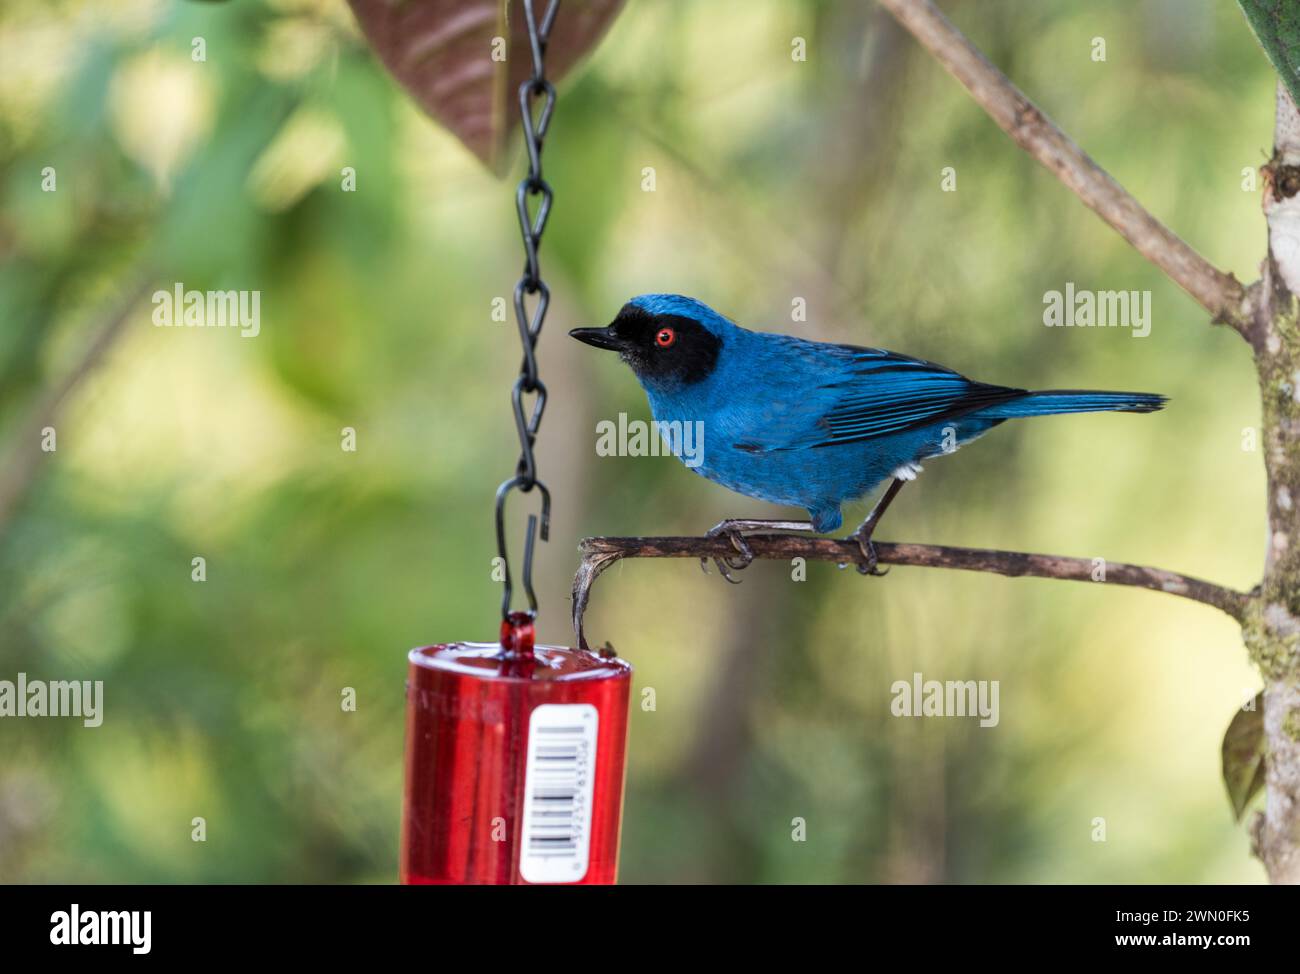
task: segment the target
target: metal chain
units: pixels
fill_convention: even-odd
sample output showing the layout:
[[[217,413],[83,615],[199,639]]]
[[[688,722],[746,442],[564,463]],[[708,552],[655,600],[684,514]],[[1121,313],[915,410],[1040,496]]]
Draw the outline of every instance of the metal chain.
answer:
[[[542,542],[549,538],[550,492],[538,477],[533,448],[547,400],[546,385],[540,380],[534,351],[548,309],[550,292],[541,275],[538,252],[553,200],[553,191],[542,175],[541,152],[557,99],[554,86],[545,76],[544,59],[548,40],[561,0],[551,0],[540,25],[536,19],[532,0],[523,0],[532,60],[532,76],[521,84],[518,93],[524,142],[528,154],[529,170],[516,191],[516,205],[525,253],[524,271],[514,290],[514,306],[523,352],[520,374],[512,389],[512,404],[521,453],[514,476],[500,484],[495,498],[495,521],[498,554],[504,569],[502,618],[509,618],[513,587],[505,538],[504,518],[506,497],[514,489],[526,494],[537,488],[541,494],[540,535]],[[531,617],[537,614],[537,601],[532,582],[532,565],[539,516],[528,515],[522,575]],[[526,307],[526,297],[536,295],[536,305],[530,316]],[[530,217],[529,197],[538,197],[535,214]],[[525,404],[525,396],[534,396],[530,413]],[[541,101],[540,114],[535,110]]]

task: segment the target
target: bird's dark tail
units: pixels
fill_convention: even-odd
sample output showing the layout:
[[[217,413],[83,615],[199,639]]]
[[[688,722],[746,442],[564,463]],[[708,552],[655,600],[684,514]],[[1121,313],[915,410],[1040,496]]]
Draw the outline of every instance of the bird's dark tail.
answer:
[[[1044,415],[1110,411],[1146,413],[1161,409],[1167,401],[1165,396],[1145,393],[1078,390],[1049,390],[1028,393],[1023,396],[979,410],[979,415],[994,418],[1015,418]]]

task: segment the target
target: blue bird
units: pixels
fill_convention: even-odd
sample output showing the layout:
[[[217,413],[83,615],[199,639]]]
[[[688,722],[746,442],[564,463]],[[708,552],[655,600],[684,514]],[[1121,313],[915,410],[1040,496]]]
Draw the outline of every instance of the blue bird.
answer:
[[[877,574],[872,534],[897,491],[920,472],[922,461],[951,452],[1010,418],[1100,411],[1151,412],[1163,407],[1166,397],[1145,393],[1060,390],[1034,392],[973,381],[943,366],[885,350],[819,342],[744,329],[693,298],[670,294],[647,294],[631,299],[607,328],[574,328],[569,335],[594,347],[617,351],[645,389],[658,430],[698,428],[704,436],[696,472],[736,492],[776,504],[806,508],[810,522],[727,519],[709,533],[730,536],[747,565],[750,556],[742,532],[775,529],[829,533],[842,526],[841,504],[863,497],[887,479],[893,479],[868,517],[852,535],[865,555],[861,570]]]

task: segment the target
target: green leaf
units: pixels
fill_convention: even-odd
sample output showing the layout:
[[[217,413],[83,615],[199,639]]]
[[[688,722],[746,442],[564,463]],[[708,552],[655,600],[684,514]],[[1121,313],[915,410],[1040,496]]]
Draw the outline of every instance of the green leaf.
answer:
[[[1263,729],[1263,692],[1261,691],[1248,708],[1241,709],[1236,713],[1225,734],[1222,750],[1222,772],[1236,820],[1240,821],[1250,800],[1264,786],[1265,770],[1265,743]]]
[[[1300,105],[1300,0],[1237,0],[1266,53],[1296,102]]]

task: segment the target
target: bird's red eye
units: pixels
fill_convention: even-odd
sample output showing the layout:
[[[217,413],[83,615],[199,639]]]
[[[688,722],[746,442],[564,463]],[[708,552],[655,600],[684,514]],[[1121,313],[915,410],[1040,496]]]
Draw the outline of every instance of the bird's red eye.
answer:
[[[666,348],[672,345],[675,340],[675,331],[671,328],[665,327],[658,332],[655,339],[656,344],[662,348]]]

